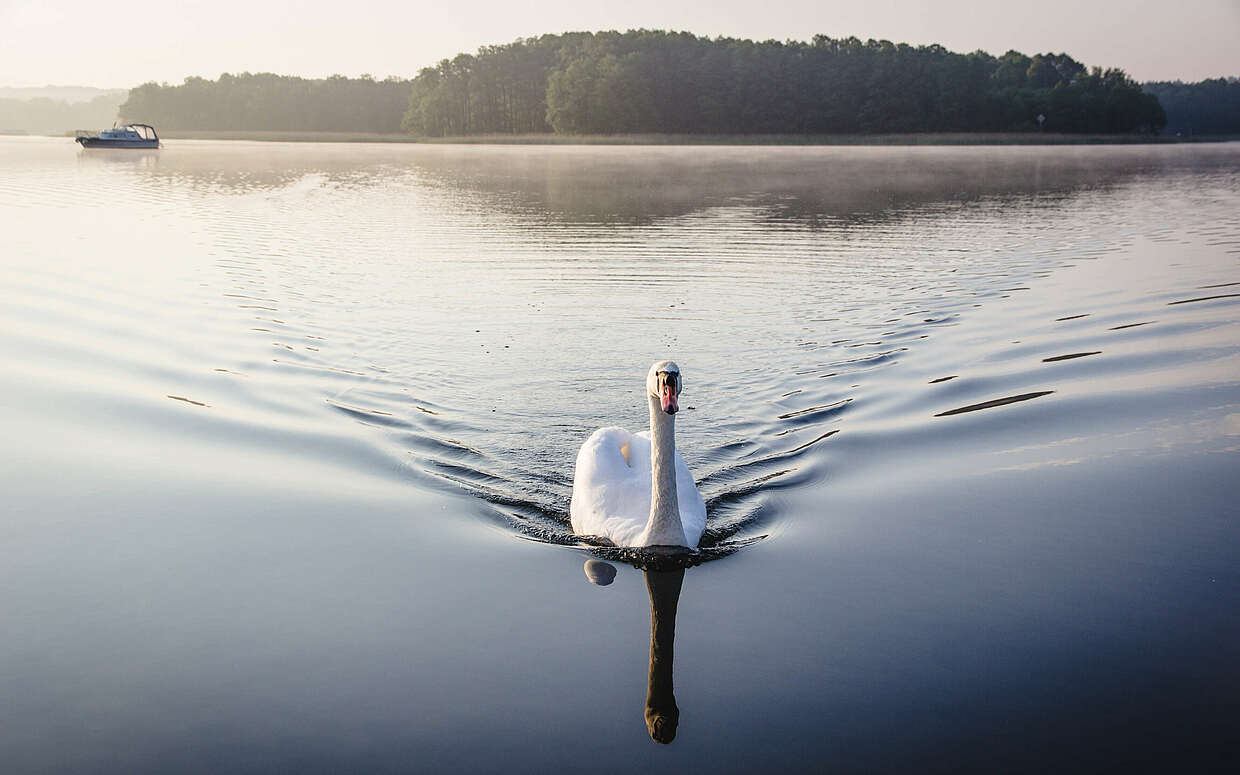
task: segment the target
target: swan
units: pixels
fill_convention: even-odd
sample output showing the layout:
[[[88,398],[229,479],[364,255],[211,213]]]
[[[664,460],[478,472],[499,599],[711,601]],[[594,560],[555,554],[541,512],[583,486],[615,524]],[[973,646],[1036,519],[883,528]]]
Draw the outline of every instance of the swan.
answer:
[[[706,506],[684,461],[674,445],[674,419],[682,386],[679,367],[672,361],[663,361],[653,364],[646,378],[651,430],[634,434],[617,426],[597,429],[584,443],[577,456],[570,510],[572,528],[576,534],[602,537],[619,547],[639,547],[696,548],[705,528]]]

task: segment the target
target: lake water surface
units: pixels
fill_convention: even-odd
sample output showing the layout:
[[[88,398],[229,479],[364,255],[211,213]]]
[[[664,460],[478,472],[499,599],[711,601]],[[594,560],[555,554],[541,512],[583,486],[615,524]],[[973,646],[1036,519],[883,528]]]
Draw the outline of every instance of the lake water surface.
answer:
[[[1240,682],[1240,145],[882,148],[400,146],[172,141],[160,152],[80,152],[66,139],[0,138],[1,511],[0,516],[0,768],[7,772],[661,771],[1058,769],[1235,767]],[[676,439],[710,507],[699,564],[682,571],[643,571],[573,536],[566,517],[576,448],[599,425],[646,426],[644,378],[651,362],[672,357],[685,374]]]

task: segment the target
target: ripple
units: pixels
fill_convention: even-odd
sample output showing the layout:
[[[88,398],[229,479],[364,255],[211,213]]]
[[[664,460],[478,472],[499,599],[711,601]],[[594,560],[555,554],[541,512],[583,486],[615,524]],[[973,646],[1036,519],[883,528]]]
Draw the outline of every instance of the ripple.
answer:
[[[783,420],[797,419],[799,424],[810,422],[816,422],[842,413],[848,404],[855,399],[847,398],[833,403],[812,407],[778,415],[778,419]]]
[[[1056,371],[1059,411],[1083,395],[1097,398],[1177,379],[1219,381],[1237,340],[1227,304],[1183,310],[1174,322],[1104,339],[1104,333],[1152,325],[1164,306],[1234,298],[1238,293],[1187,299],[1192,290],[1234,287],[1235,150],[1195,149],[1192,160],[1167,150],[1098,151],[1121,160],[1105,170],[1063,150],[977,150],[946,154],[898,149],[771,151],[594,151],[281,148],[273,160],[237,146],[202,144],[164,154],[155,168],[93,164],[56,171],[1,167],[0,204],[23,214],[7,220],[2,324],[23,357],[10,359],[20,375],[87,384],[105,394],[87,401],[164,395],[213,413],[176,412],[188,421],[219,424],[238,438],[268,437],[266,429],[293,427],[299,455],[329,457],[354,472],[375,468],[403,484],[465,494],[485,517],[522,538],[580,547],[567,522],[575,452],[595,426],[646,427],[642,377],[656,356],[680,360],[687,384],[677,440],[709,506],[707,533],[694,563],[725,556],[779,530],[785,495],[836,480],[847,447],[898,434],[976,441],[987,430],[1010,434],[1020,413],[978,415],[976,423],[940,424],[928,420],[1044,397],[1045,364],[1109,353]],[[886,474],[887,449],[846,463]],[[99,200],[146,202],[142,215],[102,209]],[[897,161],[924,176],[871,174]],[[586,544],[637,564],[660,560]],[[159,260],[129,256],[138,238]],[[1213,186],[1206,198],[1183,195]]]
[[[191,399],[183,396],[172,395],[168,395],[165,397],[178,401],[184,402],[196,406],[209,408],[209,405],[203,402]]]
[[[1026,393],[995,399],[958,408],[938,413],[934,417],[942,417],[989,409],[1029,400],[1051,394],[1055,392],[1050,390]]]
[[[1101,354],[1101,351],[1092,351],[1088,352],[1084,352],[1072,353],[1041,359],[1045,363],[1063,361],[1075,359],[1094,355]]]
[[[1215,295],[1181,300],[1169,302],[1167,306],[1202,302],[1220,299],[1240,297],[1240,294],[1221,294],[1219,295]]]

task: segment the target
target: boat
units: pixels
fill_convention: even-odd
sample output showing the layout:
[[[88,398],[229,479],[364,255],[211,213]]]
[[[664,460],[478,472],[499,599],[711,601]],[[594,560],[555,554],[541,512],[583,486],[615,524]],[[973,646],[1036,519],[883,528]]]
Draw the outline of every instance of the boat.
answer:
[[[129,123],[101,131],[98,135],[79,134],[75,139],[84,148],[124,148],[145,149],[161,147],[159,138],[154,128],[150,125],[137,123]]]

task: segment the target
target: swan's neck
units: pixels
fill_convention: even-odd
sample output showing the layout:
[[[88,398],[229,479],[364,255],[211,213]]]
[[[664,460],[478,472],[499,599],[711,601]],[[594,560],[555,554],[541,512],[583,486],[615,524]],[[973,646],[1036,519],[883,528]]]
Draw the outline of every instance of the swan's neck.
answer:
[[[643,542],[643,546],[686,546],[687,542],[680,515],[676,485],[674,416],[663,411],[658,397],[648,396],[650,411],[651,458],[652,466],[652,488],[651,511]]]

